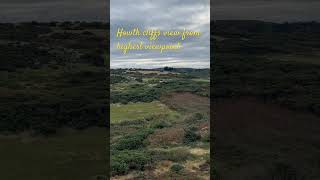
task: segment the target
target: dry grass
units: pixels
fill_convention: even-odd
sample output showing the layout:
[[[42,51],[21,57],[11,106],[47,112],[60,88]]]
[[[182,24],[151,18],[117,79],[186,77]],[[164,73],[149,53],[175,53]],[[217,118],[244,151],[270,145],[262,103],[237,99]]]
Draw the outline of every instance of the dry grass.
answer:
[[[156,132],[148,137],[148,141],[150,144],[150,146],[162,146],[179,144],[183,142],[184,133],[185,133],[183,128],[179,127],[172,127],[170,128],[166,128],[157,130]]]
[[[161,98],[161,101],[165,104],[174,109],[181,110],[189,112],[198,112],[205,113],[209,114],[210,108],[210,100],[208,97],[204,97],[192,94],[193,93],[173,93],[171,94],[170,94]]]

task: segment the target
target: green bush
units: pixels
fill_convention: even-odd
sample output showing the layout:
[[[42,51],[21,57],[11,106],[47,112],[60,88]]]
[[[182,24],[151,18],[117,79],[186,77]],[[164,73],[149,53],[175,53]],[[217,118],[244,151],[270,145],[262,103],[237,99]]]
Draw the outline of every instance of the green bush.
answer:
[[[190,116],[188,116],[185,120],[186,123],[189,124],[194,124],[198,122],[201,122],[207,120],[207,119],[202,113],[196,112],[198,113],[194,113]]]
[[[194,120],[200,120],[204,118],[203,114],[196,112],[198,113],[194,113],[192,117],[193,117]]]
[[[183,168],[185,167],[180,164],[173,164],[170,168],[170,170],[176,173],[178,173],[182,170],[185,169]]]
[[[158,129],[162,129],[167,127],[171,127],[171,124],[169,122],[165,121],[162,120],[162,121],[155,122],[152,126],[154,128]]]
[[[122,162],[122,161],[115,158],[112,158],[111,161],[111,165],[112,173],[113,175],[120,174],[126,174],[128,172],[129,168],[128,164],[124,162]]]
[[[187,144],[195,142],[200,139],[201,139],[201,137],[197,132],[196,133],[197,129],[196,127],[187,127],[189,128],[185,129],[184,142],[185,143]]]
[[[134,151],[123,150],[125,151],[119,151],[112,153],[111,162],[112,175],[116,175],[127,174],[129,170],[135,170],[142,171],[146,168],[144,167],[151,162],[151,157],[149,153],[144,151],[132,150]]]
[[[144,140],[146,139],[148,135],[149,135],[154,132],[153,131],[152,129],[142,129],[144,130],[139,130],[139,131],[125,136],[121,138],[114,144],[113,144],[111,148],[115,150],[132,150],[141,148],[145,146]]]

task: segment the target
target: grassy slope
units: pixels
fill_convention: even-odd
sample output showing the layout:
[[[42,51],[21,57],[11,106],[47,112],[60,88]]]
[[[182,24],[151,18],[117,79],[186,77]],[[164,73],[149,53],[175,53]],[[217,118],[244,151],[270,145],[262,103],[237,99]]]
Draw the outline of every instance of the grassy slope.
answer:
[[[204,170],[200,170],[199,166],[202,165],[206,166],[208,158],[209,150],[208,142],[204,141],[199,141],[195,143],[184,143],[185,130],[192,126],[198,127],[197,133],[201,133],[198,129],[208,127],[207,114],[209,111],[209,98],[203,97],[189,93],[171,93],[175,89],[194,90],[194,89],[208,86],[207,81],[201,81],[201,86],[197,84],[190,78],[182,76],[182,79],[177,79],[177,74],[162,73],[166,75],[161,77],[148,73],[141,73],[142,69],[138,72],[130,71],[130,74],[122,72],[116,72],[117,76],[122,76],[127,82],[120,82],[112,84],[111,89],[119,92],[121,96],[124,94],[128,97],[140,98],[139,100],[150,100],[138,97],[133,93],[127,93],[133,90],[140,94],[148,93],[148,89],[157,89],[157,92],[161,93],[162,97],[158,99],[154,97],[156,101],[148,102],[138,102],[134,103],[130,102],[126,105],[117,103],[111,106],[111,119],[118,123],[112,123],[111,128],[111,143],[115,145],[119,144],[125,138],[131,138],[136,136],[136,134],[142,132],[147,129],[152,129],[152,133],[147,136],[144,140],[144,146],[137,151],[144,153],[144,157],[149,157],[150,153],[153,160],[149,165],[152,168],[142,171],[132,170],[122,175],[114,176],[113,179],[130,178],[172,179],[177,178],[208,179],[208,169]],[[173,172],[170,168],[174,163],[178,163],[184,166],[184,170],[178,173]],[[194,119],[193,114],[197,112],[203,114],[205,118],[198,121]],[[134,77],[138,77],[143,78],[143,82],[140,82],[137,87]],[[203,135],[209,132],[202,130]],[[127,153],[135,152],[134,148]],[[114,156],[120,153],[116,151]],[[183,83],[176,83],[183,81]]]
[[[119,104],[112,104],[110,108],[111,108],[111,115],[110,113],[111,119],[111,124],[123,122],[129,120],[140,120],[151,116],[164,114],[173,115],[178,115],[177,113],[171,110],[165,105],[155,101],[154,102],[148,103],[133,103],[125,105]]]

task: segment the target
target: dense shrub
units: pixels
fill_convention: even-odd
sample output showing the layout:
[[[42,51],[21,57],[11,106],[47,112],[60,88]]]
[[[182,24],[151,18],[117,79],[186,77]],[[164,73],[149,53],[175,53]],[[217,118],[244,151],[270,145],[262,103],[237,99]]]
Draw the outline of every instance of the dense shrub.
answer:
[[[162,121],[159,121],[155,122],[152,126],[152,128],[161,129],[168,127],[171,127],[172,126],[171,123],[170,123],[166,121],[160,120]]]
[[[194,113],[189,116],[188,115],[185,119],[185,122],[188,124],[193,124],[203,121],[207,120],[207,116],[206,118],[202,113],[197,113],[199,112],[195,113]]]
[[[139,85],[140,86],[133,86],[128,89],[125,91],[113,91],[111,94],[111,103],[119,103],[126,104],[130,102],[151,102],[160,98],[161,94],[158,89],[150,88]]]
[[[128,81],[127,78],[124,77],[124,76],[113,74],[110,75],[110,80],[111,84],[122,83],[123,82],[127,82]]]
[[[185,143],[187,144],[195,142],[200,139],[201,139],[201,137],[197,132],[197,128],[195,127],[189,127],[185,129],[184,142]]]
[[[122,91],[116,90],[112,91],[111,96],[111,103],[119,103],[126,104],[130,102],[151,102],[155,100],[159,100],[162,95],[172,92],[191,92],[198,95],[205,96],[209,96],[209,87],[208,83],[197,82],[191,81],[188,77],[187,79],[170,77],[168,81],[156,82],[154,86],[150,86],[149,84],[131,84],[127,86],[125,90],[120,90]],[[111,73],[111,80],[115,83],[123,81],[121,77],[119,77],[122,72],[117,72],[114,74]],[[136,80],[142,77],[135,77]],[[112,80],[112,77],[115,77],[115,80]]]
[[[129,170],[137,170],[141,171],[144,170],[145,166],[149,163],[151,162],[151,158],[150,154],[144,151],[137,150],[131,151],[133,150],[126,150],[124,151],[116,151],[118,152],[112,154],[111,159],[111,163],[112,175],[117,175],[124,174],[128,173]]]
[[[170,168],[170,170],[176,173],[178,173],[182,170],[185,169],[183,168],[185,167],[180,164],[173,164]]]
[[[145,146],[145,142],[144,141],[147,137],[149,135],[154,132],[153,131],[152,129],[142,129],[137,132],[127,135],[121,138],[114,144],[110,147],[114,150],[132,150],[141,148]]]

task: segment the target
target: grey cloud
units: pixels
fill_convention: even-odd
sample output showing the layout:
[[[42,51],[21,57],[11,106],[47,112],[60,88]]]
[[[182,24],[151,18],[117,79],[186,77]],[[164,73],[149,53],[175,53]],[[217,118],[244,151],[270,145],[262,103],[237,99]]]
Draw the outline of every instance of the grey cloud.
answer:
[[[168,0],[164,1],[144,0],[138,0],[133,3],[128,0],[111,0],[111,67],[114,68],[128,67],[147,68],[151,68],[167,66],[180,67],[208,68],[210,59],[210,48],[209,29],[210,23],[209,0],[200,0],[196,1],[192,0]],[[128,30],[134,27],[138,27],[142,30],[146,28],[150,28],[159,29],[163,31],[170,30],[182,30],[185,28],[189,30],[199,31],[204,34],[199,38],[191,38],[182,42],[184,48],[177,52],[169,52],[162,53],[155,51],[140,51],[130,52],[126,55],[123,55],[121,51],[116,49],[115,46],[118,41],[122,42],[135,41],[137,40],[136,38],[123,40],[116,39],[115,34],[118,27],[121,26]],[[168,39],[163,37],[157,41],[157,44],[162,44],[175,43],[178,39]],[[144,37],[138,40],[147,43],[149,43]]]

